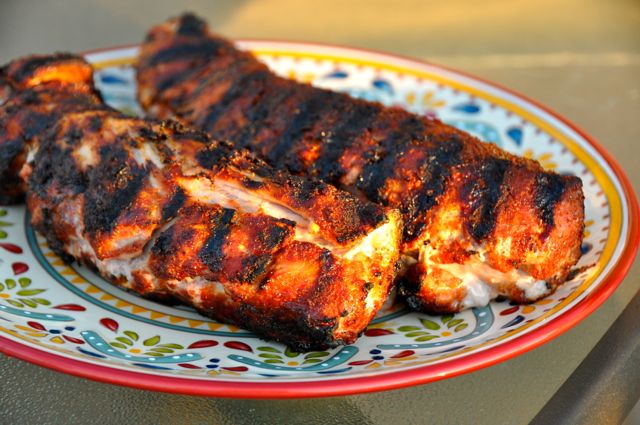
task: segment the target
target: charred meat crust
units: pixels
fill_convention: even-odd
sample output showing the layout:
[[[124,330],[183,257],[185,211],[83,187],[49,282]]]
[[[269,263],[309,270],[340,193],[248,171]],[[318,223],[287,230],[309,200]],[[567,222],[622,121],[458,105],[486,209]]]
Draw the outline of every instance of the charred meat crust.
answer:
[[[26,158],[27,153],[64,114],[75,111],[108,109],[106,106],[98,103],[99,97],[93,88],[80,87],[76,90],[67,90],[67,84],[52,81],[41,85],[24,89],[13,94],[7,102],[0,106],[0,203],[5,204],[15,203],[23,200],[26,187],[18,176]],[[64,61],[60,55],[51,60],[40,58],[35,62],[43,62],[49,66]],[[29,73],[19,68],[13,71],[23,77]],[[36,72],[38,68],[28,67],[31,73]]]
[[[554,226],[554,214],[555,206],[565,191],[565,183],[572,178],[549,173],[536,175],[535,204],[542,220],[545,225],[545,235]]]
[[[18,172],[23,154],[23,144],[21,140],[1,141],[0,150],[0,204],[6,205],[21,202],[24,198],[24,186],[21,180],[18,176]]]
[[[41,71],[59,64],[67,62],[71,60],[80,62],[84,62],[76,56],[70,53],[60,53],[55,55],[39,56],[33,56],[27,57],[23,60],[14,62],[6,67],[6,74],[8,79],[14,84],[18,86],[22,85]]]
[[[171,198],[167,204],[163,207],[162,212],[162,221],[165,222],[172,218],[174,218],[179,210],[183,206],[187,199],[184,190],[178,186],[175,190]]]
[[[84,211],[84,222],[85,230],[90,238],[100,232],[110,232],[116,224],[118,219],[122,212],[130,208],[142,188],[149,173],[142,167],[126,164],[128,155],[119,142],[113,145],[103,146],[100,150],[100,160],[97,166],[92,168],[86,176],[91,183],[85,193],[86,204]],[[99,182],[103,185],[95,184]]]
[[[173,61],[178,59],[182,60],[200,58],[215,54],[220,47],[220,43],[215,40],[202,40],[194,43],[184,44],[170,49],[166,49],[162,51],[150,58],[147,63],[150,66],[155,66],[164,63]]]
[[[117,285],[146,297],[166,302],[182,301],[213,318],[247,328],[261,336],[286,343],[297,350],[321,349],[355,341],[388,295],[398,257],[399,231],[397,214],[321,183],[273,169],[247,152],[234,151],[229,143],[213,141],[205,134],[171,121],[147,120],[128,117],[103,105],[83,73],[74,74],[78,57],[62,56],[38,62],[47,68],[45,82],[35,83],[25,76],[23,88],[17,86],[5,106],[22,96],[33,109],[24,108],[24,120],[12,121],[26,137],[14,150],[32,149],[27,164],[22,158],[21,175],[28,184],[27,201],[33,227],[44,235],[53,250],[67,261],[77,260],[93,268]],[[374,254],[344,254],[382,225],[391,232],[383,245],[374,245]],[[38,118],[68,99],[77,99],[72,108],[45,116],[43,128],[19,128],[28,119]],[[0,149],[0,154],[15,157],[7,142]],[[25,74],[42,76],[43,71],[34,65]],[[197,27],[187,28],[184,33],[198,32]],[[53,76],[66,81],[62,85]]]
[[[213,136],[235,141],[238,146],[249,148],[272,165],[300,175],[318,177],[376,203],[401,210],[404,223],[403,251],[414,258],[428,246],[437,250],[441,259],[469,258],[471,250],[481,247],[485,250],[488,264],[501,272],[519,268],[537,279],[557,282],[564,280],[568,271],[577,261],[584,206],[565,194],[581,186],[580,178],[544,171],[537,162],[516,157],[432,118],[415,115],[398,108],[391,108],[281,78],[269,73],[267,67],[246,53],[233,48],[230,42],[210,32],[205,23],[192,15],[185,15],[152,28],[153,37],[142,46],[138,71],[141,103],[149,112],[175,115],[184,121],[203,128]],[[206,41],[214,42],[221,47],[213,54],[176,58],[160,67],[149,66],[149,60],[163,53]],[[420,288],[420,281],[428,279],[429,268],[416,267],[410,274],[418,282],[405,288]],[[570,203],[576,220],[562,220],[563,229],[558,229],[557,216]],[[511,225],[513,215],[528,225]],[[512,207],[518,210],[517,215],[505,212]],[[512,249],[505,248],[511,239],[515,242]],[[179,31],[183,25],[196,31]],[[215,95],[201,89],[215,88]]]
[[[353,269],[328,251],[306,242],[294,249],[293,235],[296,223],[260,214],[249,214],[232,209],[200,203],[181,189],[172,189],[160,199],[160,219],[154,219],[141,202],[149,195],[151,175],[166,187],[181,173],[172,168],[175,155],[163,158],[166,174],[147,162],[147,166],[135,165],[133,149],[141,149],[143,142],[130,143],[120,136],[112,137],[128,120],[127,133],[135,138],[136,129],[143,124],[138,120],[121,117],[107,117],[104,127],[110,132],[82,132],[82,142],[76,149],[96,143],[99,156],[97,164],[87,167],[78,164],[57,171],[51,162],[61,157],[74,158],[73,148],[61,149],[72,128],[79,130],[92,122],[92,114],[68,114],[43,142],[33,162],[30,184],[39,187],[30,193],[30,208],[41,213],[34,215],[34,226],[44,233],[56,252],[68,252],[72,239],[67,238],[64,211],[80,198],[83,236],[94,249],[98,259],[119,258],[121,251],[136,256],[145,255],[143,249],[157,235],[149,250],[148,272],[134,273],[132,281],[127,283],[115,274],[111,276],[116,282],[148,297],[165,298],[177,297],[186,302],[192,301],[193,290],[158,289],[173,282],[190,282],[204,279],[225,286],[226,302],[216,301],[215,293],[208,298],[215,301],[207,304],[206,292],[214,289],[204,286],[195,307],[209,316],[253,330],[263,336],[287,343],[296,349],[325,348],[353,341],[367,323],[360,324],[354,331],[336,334],[343,312],[357,300],[363,309],[365,291],[359,289],[367,283],[360,278],[361,267]],[[107,248],[119,239],[128,237],[127,229],[133,224],[144,227],[147,238],[133,251],[125,247]],[[261,164],[262,188],[273,186],[269,174],[284,179],[284,173],[266,170]],[[303,263],[292,266],[297,280],[289,279],[290,275],[277,270],[287,270],[289,263],[285,255],[293,255],[291,261]],[[240,164],[220,154],[225,159],[212,168],[223,174],[228,160],[236,167]],[[81,184],[86,188],[81,193],[75,189]],[[296,254],[283,254],[293,248]],[[331,296],[337,291],[345,297]],[[141,221],[140,214],[151,217]],[[237,303],[233,310],[228,302]],[[341,289],[352,284],[354,289]]]
[[[316,175],[338,185],[350,170],[339,166],[341,160],[364,130],[373,132],[376,140],[358,153],[365,159],[355,187],[371,201],[399,208],[405,219],[405,242],[410,243],[421,234],[424,227],[425,212],[437,204],[439,196],[445,191],[452,168],[471,159],[471,152],[463,145],[477,142],[464,133],[449,130],[442,125],[397,109],[386,109],[378,105],[352,99],[346,95],[313,88],[276,77],[262,65],[257,64],[245,73],[215,69],[210,65],[226,56],[235,56],[233,63],[247,63],[246,54],[229,48],[227,41],[224,49],[218,50],[218,55],[200,55],[197,66],[211,70],[195,81],[187,79],[181,82],[185,87],[194,83],[200,86],[215,73],[217,85],[228,86],[221,99],[207,103],[210,106],[197,111],[190,107],[204,96],[194,92],[189,96],[180,98],[163,98],[163,90],[156,86],[153,98],[159,102],[170,102],[178,113],[182,110],[189,111],[181,117],[203,127],[215,137],[224,137],[254,149],[272,164],[300,173]],[[410,150],[424,159],[415,164],[416,172],[411,178],[420,179],[419,187],[412,190],[404,200],[395,202],[386,187],[386,183],[394,178],[399,162]],[[200,20],[198,34],[176,35],[173,39],[166,38],[156,46],[149,48],[149,57],[185,44],[190,45],[197,40],[222,40],[201,29],[207,26]],[[140,67],[142,85],[150,86],[156,78],[165,78],[171,71],[154,73],[155,69],[148,65],[147,55],[143,53]],[[246,104],[240,113],[246,117],[234,133],[229,131],[230,126],[216,124],[227,120],[227,115],[238,111],[237,104],[246,97],[256,98]],[[296,153],[304,153],[306,148],[321,150],[315,160],[305,166]],[[179,28],[185,20],[191,22],[198,19],[186,14],[174,23]],[[309,146],[308,139],[317,139],[321,133],[325,135],[324,143]],[[486,150],[474,145],[474,153],[487,156]],[[286,125],[282,128],[276,123],[282,117],[288,117]],[[287,93],[288,102],[276,93]],[[331,122],[333,127],[323,126],[321,122]],[[187,60],[176,58],[176,62]]]
[[[509,161],[505,159],[488,157],[481,162],[478,167],[474,167],[467,170],[473,176],[465,181],[460,192],[461,201],[464,208],[464,214],[470,218],[466,225],[466,230],[472,235],[475,240],[480,241],[484,240],[492,231],[494,227],[496,217],[495,213],[497,204],[501,197],[502,193],[502,186],[505,173],[509,166]]]

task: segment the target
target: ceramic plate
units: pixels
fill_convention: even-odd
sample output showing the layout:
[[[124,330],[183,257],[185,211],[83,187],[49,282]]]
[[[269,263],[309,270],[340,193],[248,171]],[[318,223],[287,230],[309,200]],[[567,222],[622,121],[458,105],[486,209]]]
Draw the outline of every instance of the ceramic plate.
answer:
[[[561,117],[515,93],[458,72],[404,58],[360,50],[308,44],[242,40],[239,45],[254,52],[278,74],[390,105],[399,105],[415,113],[432,115],[518,155],[536,159],[546,168],[581,177],[585,187],[586,224],[581,271],[553,295],[530,305],[513,305],[502,301],[454,315],[432,316],[410,312],[400,304],[386,306],[356,344],[327,351],[296,353],[277,343],[263,341],[247,331],[207,319],[184,307],[170,307],[145,300],[115,287],[81,266],[64,264],[30,226],[23,206],[0,208],[0,339],[2,351],[47,367],[93,379],[154,390],[227,397],[294,397],[340,395],[395,388],[443,379],[500,362],[550,340],[586,317],[614,291],[631,264],[638,241],[637,206],[631,187],[617,165],[596,142]],[[96,82],[109,103],[129,113],[142,113],[135,101],[135,76],[132,67],[137,49],[130,47],[101,51],[87,56],[97,66]]]

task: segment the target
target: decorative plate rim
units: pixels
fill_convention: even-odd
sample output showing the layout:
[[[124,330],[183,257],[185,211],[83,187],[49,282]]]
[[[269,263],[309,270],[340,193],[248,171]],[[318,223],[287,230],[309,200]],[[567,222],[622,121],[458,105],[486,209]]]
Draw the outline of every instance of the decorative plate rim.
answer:
[[[149,373],[116,369],[43,351],[0,336],[0,352],[47,368],[96,381],[143,389],[173,393],[234,398],[298,398],[336,396],[387,390],[422,384],[467,373],[499,363],[533,349],[555,338],[580,322],[598,308],[619,286],[632,264],[640,244],[640,231],[639,226],[640,208],[631,183],[618,163],[597,140],[569,120],[538,102],[514,90],[455,69],[421,60],[387,52],[322,43],[289,41],[270,39],[237,39],[239,43],[271,43],[298,47],[333,48],[357,54],[368,53],[419,66],[429,66],[482,84],[508,94],[537,108],[578,134],[602,157],[620,184],[622,197],[628,205],[627,239],[616,262],[593,290],[585,298],[550,321],[527,333],[517,336],[498,345],[457,358],[412,369],[387,372],[375,376],[346,377],[323,381],[279,382],[254,382],[203,380],[177,376],[160,376]],[[86,51],[84,55],[134,48],[139,44],[128,44]]]

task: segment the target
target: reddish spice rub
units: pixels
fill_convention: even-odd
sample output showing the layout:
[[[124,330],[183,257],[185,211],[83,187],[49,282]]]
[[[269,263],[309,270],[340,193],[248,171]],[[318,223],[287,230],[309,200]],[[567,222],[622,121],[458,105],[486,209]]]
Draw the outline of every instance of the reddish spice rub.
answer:
[[[16,192],[2,186],[3,202],[16,200],[24,189],[33,227],[45,236],[52,249],[68,260],[75,259],[88,265],[116,284],[152,299],[189,304],[206,316],[250,330],[262,337],[280,341],[299,351],[321,349],[354,342],[386,300],[399,258],[400,224],[399,213],[365,201],[322,182],[296,176],[274,169],[245,151],[234,151],[230,145],[173,122],[128,117],[104,105],[92,86],[91,68],[82,58],[66,55],[19,59],[3,69],[5,101],[0,107],[0,154],[12,155],[11,165],[1,170],[17,182],[16,168],[24,182]],[[35,129],[25,128],[25,124],[45,117],[46,126]]]
[[[533,301],[550,293],[565,280],[580,256],[584,217],[584,200],[580,178],[544,171],[538,162],[512,155],[435,119],[317,88],[278,77],[252,55],[239,50],[229,41],[211,32],[203,21],[190,13],[151,28],[143,44],[137,65],[140,103],[151,114],[161,118],[172,117],[205,130],[214,137],[232,141],[237,148],[248,148],[273,165],[295,173],[321,179],[381,205],[397,208],[403,216],[402,252],[406,262],[406,272],[400,282],[400,291],[412,307],[429,312],[450,312],[485,303],[492,297],[503,295],[517,302]]]

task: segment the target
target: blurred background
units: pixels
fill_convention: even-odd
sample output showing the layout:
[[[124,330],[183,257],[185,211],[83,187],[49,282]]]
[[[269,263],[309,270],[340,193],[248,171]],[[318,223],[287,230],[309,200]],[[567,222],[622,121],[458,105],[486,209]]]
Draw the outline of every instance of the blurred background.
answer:
[[[317,2],[286,0],[207,0],[177,1],[69,0],[45,1],[1,0],[0,5],[0,56],[3,60],[30,52],[68,49],[76,51],[139,41],[150,26],[186,10],[194,11],[206,18],[216,30],[230,37],[275,38],[334,43],[385,50],[416,57],[458,62],[460,57],[480,59],[480,64],[487,66],[501,61],[534,60],[539,57],[547,65],[565,64],[569,62],[598,64],[606,61],[611,66],[639,59],[632,54],[640,54],[640,3],[636,0],[487,0],[480,2],[473,0],[405,0],[401,1],[361,0],[348,1],[328,0]],[[69,16],[75,18],[69,26]]]
[[[148,0],[0,0],[0,64],[24,54],[60,51],[80,51],[140,42],[150,26],[189,9],[208,20],[213,29],[231,38],[263,38],[318,42],[374,49],[409,56],[460,69],[510,87],[551,107],[597,138],[619,161],[637,189],[640,183],[640,0],[409,0],[303,1],[281,0],[154,1]],[[466,423],[509,424],[528,423],[554,394],[604,334],[640,287],[640,267],[636,263],[619,289],[604,305],[579,325],[552,342],[509,361],[470,374],[423,386],[390,392],[322,400],[256,401],[210,399],[154,393],[101,384],[57,373],[0,355],[0,422],[7,423],[270,423],[368,423],[383,424],[404,423]],[[616,402],[592,423],[622,423],[628,411]],[[640,425],[640,407],[626,423]]]

